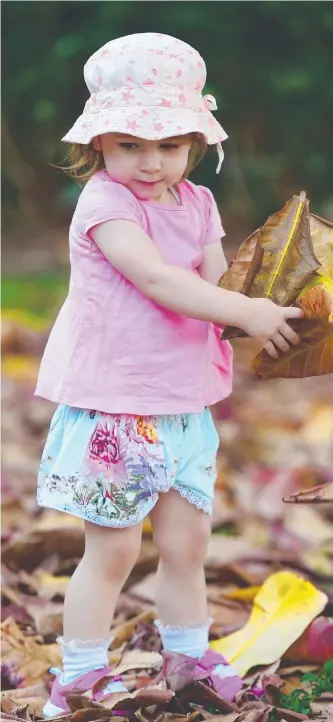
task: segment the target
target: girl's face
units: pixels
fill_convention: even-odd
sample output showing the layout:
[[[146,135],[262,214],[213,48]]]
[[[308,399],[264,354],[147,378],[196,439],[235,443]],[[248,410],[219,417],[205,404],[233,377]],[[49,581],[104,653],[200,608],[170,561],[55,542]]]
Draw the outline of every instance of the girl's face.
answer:
[[[151,200],[162,203],[171,203],[175,200],[168,189],[180,180],[187,166],[188,156],[192,141],[191,135],[175,137],[156,141],[146,140],[120,133],[107,133],[93,140],[94,147],[101,147],[103,154],[106,169],[113,180],[127,186],[140,200]]]

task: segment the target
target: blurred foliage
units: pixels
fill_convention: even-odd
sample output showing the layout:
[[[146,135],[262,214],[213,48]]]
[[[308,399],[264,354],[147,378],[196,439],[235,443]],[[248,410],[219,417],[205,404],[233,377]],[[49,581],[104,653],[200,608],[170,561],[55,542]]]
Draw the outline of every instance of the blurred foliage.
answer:
[[[219,177],[215,175],[216,158],[212,150],[193,175],[193,180],[210,185],[221,207],[227,231],[238,238],[262,224],[268,215],[280,208],[291,195],[305,189],[312,202],[311,210],[327,217],[333,217],[332,121],[333,113],[333,7],[331,3],[312,1],[304,3],[268,0],[249,2],[212,2],[194,1],[163,2],[102,1],[30,2],[20,1],[3,3],[3,213],[5,230],[27,229],[67,223],[79,191],[73,182],[50,165],[60,163],[66,147],[59,141],[82,110],[88,94],[83,78],[83,66],[89,56],[102,45],[115,37],[137,32],[155,31],[178,36],[198,49],[206,61],[208,73],[206,92],[214,93],[218,103],[218,118],[230,137],[225,145],[226,159]]]
[[[60,305],[62,299],[65,297],[68,286],[68,280],[65,274],[47,273],[40,273],[27,276],[11,276],[2,280],[2,306],[3,318],[17,321],[17,312],[21,309],[32,316],[28,321],[28,326],[33,326],[34,318],[38,326],[38,321],[51,321],[55,313],[56,308]]]

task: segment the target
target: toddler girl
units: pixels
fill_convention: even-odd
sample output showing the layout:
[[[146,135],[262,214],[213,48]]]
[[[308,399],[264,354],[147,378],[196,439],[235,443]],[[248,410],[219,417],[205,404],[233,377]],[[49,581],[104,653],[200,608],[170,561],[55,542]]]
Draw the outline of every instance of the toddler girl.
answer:
[[[209,539],[218,437],[208,407],[230,395],[232,384],[232,350],[227,342],[220,343],[221,325],[234,324],[259,341],[273,357],[299,340],[286,321],[302,314],[297,308],[280,308],[267,299],[253,299],[218,288],[217,283],[227,268],[220,241],[224,233],[211,191],[186,179],[208,144],[217,144],[220,168],[223,156],[221,143],[227,136],[210,111],[217,108],[213,96],[201,96],[206,77],[205,63],[195,50],[182,41],[161,34],[145,33],[116,39],[106,44],[87,61],[84,73],[90,95],[83,112],[63,140],[71,144],[71,173],[88,181],[77,203],[69,233],[71,275],[68,295],[53,328],[42,360],[36,394],[57,403],[40,467],[38,483],[38,504],[81,517],[85,522],[85,553],[69,584],[65,600],[63,637],[59,639],[63,654],[63,668],[54,681],[51,696],[44,709],[46,717],[69,711],[65,695],[75,688],[84,691],[109,672],[107,651],[111,642],[110,625],[117,598],[136,561],[140,547],[142,522],[149,514],[160,559],[157,575],[157,626],[165,649],[197,658],[198,670],[210,669],[210,682],[222,696],[233,698],[242,682],[223,657],[208,651],[209,625],[203,564]],[[120,678],[110,681],[104,693],[126,690]]]

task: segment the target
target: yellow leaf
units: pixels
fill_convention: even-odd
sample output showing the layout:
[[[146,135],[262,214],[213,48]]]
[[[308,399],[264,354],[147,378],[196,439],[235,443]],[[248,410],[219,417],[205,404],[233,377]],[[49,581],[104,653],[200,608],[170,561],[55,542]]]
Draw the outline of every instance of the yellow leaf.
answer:
[[[149,517],[147,517],[143,520],[143,524],[142,529],[144,534],[148,534],[151,535],[152,533],[152,525],[150,520]]]
[[[35,382],[38,374],[39,362],[37,358],[28,356],[14,355],[8,355],[3,358],[2,369],[3,376],[18,381],[30,381]]]
[[[249,587],[241,588],[230,592],[224,593],[223,596],[226,599],[241,601],[248,602],[253,601],[260,588],[259,586],[251,586]]]
[[[243,678],[248,670],[257,665],[268,665],[280,658],[296,639],[300,636],[310,623],[324,608],[327,602],[327,596],[322,592],[318,590],[308,581],[291,572],[281,571],[270,576],[264,583],[255,598],[250,619],[242,629],[232,634],[211,643],[211,648],[220,653],[231,663]]]
[[[36,331],[42,331],[48,328],[50,324],[49,319],[41,318],[32,312],[20,309],[3,309],[1,313],[2,320],[16,325],[20,327],[24,327]]]
[[[320,443],[331,442],[333,437],[333,408],[332,404],[324,404],[326,405],[313,406],[310,417],[303,427],[302,432],[302,436],[307,443]]]
[[[70,580],[70,576],[59,576],[57,577],[52,575],[47,572],[38,569],[35,573],[35,577],[38,582],[38,593],[40,598],[51,600],[55,596],[65,596]]]

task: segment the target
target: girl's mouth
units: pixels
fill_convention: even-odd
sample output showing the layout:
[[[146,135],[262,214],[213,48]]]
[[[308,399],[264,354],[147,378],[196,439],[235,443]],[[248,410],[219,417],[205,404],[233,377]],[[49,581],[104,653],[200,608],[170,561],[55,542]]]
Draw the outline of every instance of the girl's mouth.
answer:
[[[144,185],[146,187],[150,187],[155,185],[160,182],[161,182],[160,180],[152,181],[143,181],[139,180],[135,182],[139,183],[140,185]]]

